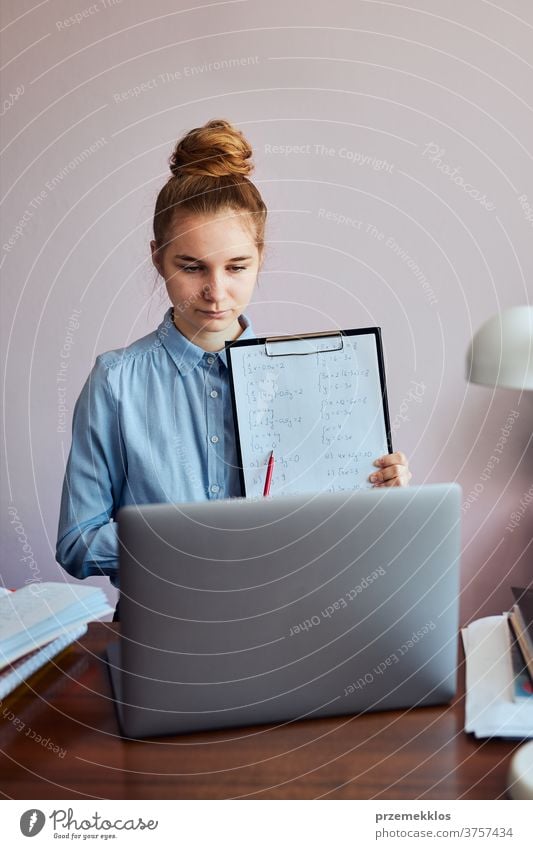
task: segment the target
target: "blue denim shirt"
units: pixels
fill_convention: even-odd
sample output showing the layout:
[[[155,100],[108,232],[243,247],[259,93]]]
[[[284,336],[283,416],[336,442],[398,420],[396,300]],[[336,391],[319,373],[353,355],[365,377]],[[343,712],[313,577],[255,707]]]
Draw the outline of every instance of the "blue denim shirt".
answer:
[[[169,307],[158,329],[126,347],[106,352],[98,356],[75,404],[72,425],[72,442],[63,483],[55,558],[72,576],[108,575],[115,586],[119,588],[117,524],[113,521],[119,507],[130,504],[194,501],[242,496],[241,491],[226,354],[225,350],[210,353],[189,341],[173,324]],[[239,339],[255,337],[249,320],[243,313],[239,320],[244,329]]]

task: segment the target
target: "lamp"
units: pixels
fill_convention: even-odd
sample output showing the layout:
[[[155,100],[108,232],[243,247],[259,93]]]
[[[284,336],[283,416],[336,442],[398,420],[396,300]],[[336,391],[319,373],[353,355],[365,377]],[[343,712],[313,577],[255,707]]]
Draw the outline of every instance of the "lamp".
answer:
[[[474,335],[467,354],[466,377],[470,382],[492,386],[501,386],[524,390],[533,390],[533,306],[516,306],[507,309],[487,320]]]
[[[488,385],[493,387],[500,386],[524,390],[533,390],[533,306],[515,306],[507,309],[487,320],[475,334],[467,352],[466,377],[470,382]],[[512,799],[533,799],[533,741],[520,748],[513,758],[508,777],[508,792]]]

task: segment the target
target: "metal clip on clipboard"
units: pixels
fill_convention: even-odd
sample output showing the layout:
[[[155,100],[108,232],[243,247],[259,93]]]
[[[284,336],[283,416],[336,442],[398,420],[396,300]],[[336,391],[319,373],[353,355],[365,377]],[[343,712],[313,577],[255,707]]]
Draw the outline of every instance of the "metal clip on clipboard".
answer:
[[[292,335],[273,337],[269,337],[265,339],[265,354],[270,357],[281,356],[301,355],[339,351],[343,351],[344,343],[343,334],[338,331],[325,331],[320,333],[315,333],[301,334],[296,336]],[[323,346],[319,341],[325,338],[332,339],[332,346]],[[299,346],[297,350],[294,349],[294,344],[302,341],[303,345]],[[270,349],[268,345],[276,345],[276,350]],[[317,345],[312,345],[310,340],[317,340]]]

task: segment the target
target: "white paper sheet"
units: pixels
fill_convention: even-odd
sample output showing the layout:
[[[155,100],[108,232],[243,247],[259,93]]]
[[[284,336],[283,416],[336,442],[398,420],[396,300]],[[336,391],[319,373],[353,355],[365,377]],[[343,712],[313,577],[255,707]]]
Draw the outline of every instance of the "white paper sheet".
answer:
[[[342,337],[338,335],[231,347],[231,359],[246,496],[262,495],[268,460],[272,449],[276,457],[270,495],[369,488],[368,475],[376,469],[372,461],[388,451],[378,359],[374,332]]]
[[[513,701],[513,672],[510,653],[510,641],[509,628],[506,615],[483,618],[472,623],[462,631],[466,660],[466,686],[465,731],[474,733],[476,737],[500,736],[521,738],[533,736],[533,704],[529,701],[517,702]]]

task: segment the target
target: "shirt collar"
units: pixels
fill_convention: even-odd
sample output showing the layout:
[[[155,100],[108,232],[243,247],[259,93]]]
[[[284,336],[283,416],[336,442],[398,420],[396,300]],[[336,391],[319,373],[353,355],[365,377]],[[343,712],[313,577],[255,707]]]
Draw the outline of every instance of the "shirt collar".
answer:
[[[215,357],[219,357],[227,368],[227,354],[225,348],[217,352],[208,352],[188,339],[177,329],[172,320],[172,306],[165,313],[163,320],[157,329],[157,334],[161,342],[173,360],[181,374],[186,375],[198,365],[202,359],[210,354]],[[239,317],[239,322],[244,329],[237,340],[252,338],[256,338],[252,327],[250,319],[243,313]]]

